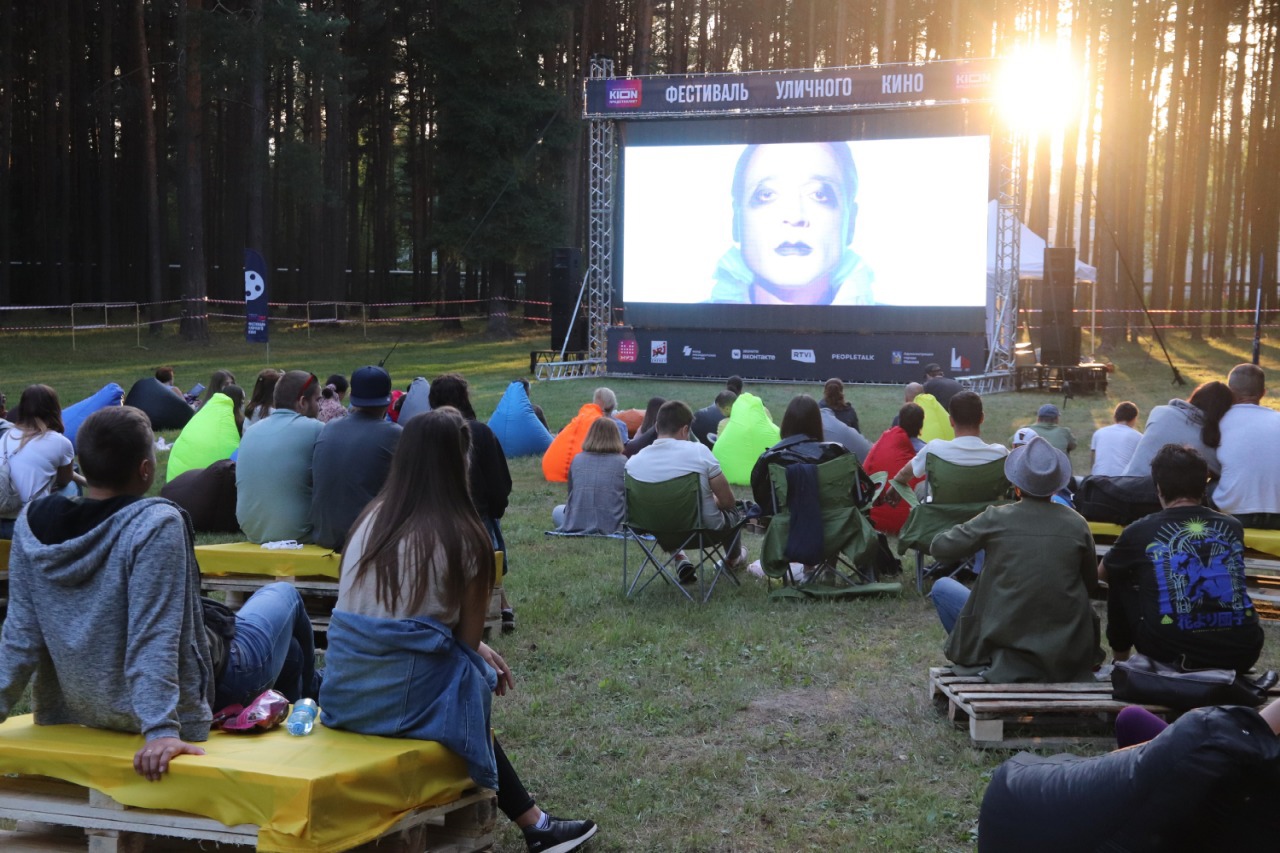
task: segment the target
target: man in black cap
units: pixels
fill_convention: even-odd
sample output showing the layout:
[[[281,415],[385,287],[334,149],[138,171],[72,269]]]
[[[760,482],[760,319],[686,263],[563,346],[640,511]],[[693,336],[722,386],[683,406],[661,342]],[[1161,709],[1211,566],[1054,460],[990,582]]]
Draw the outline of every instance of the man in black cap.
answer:
[[[975,518],[935,536],[929,550],[939,561],[959,561],[985,548],[986,561],[972,592],[950,577],[937,580],[930,595],[949,635],[944,652],[959,674],[980,675],[990,682],[1063,682],[1092,680],[1092,668],[1103,660],[1098,620],[1090,602],[1090,591],[1097,586],[1095,545],[1086,520],[1072,509],[1050,500],[1072,477],[1069,459],[1038,435],[1007,455],[1004,472],[1017,491],[1018,502],[990,507]]]
[[[402,431],[401,426],[386,419],[392,388],[390,376],[382,367],[366,366],[355,371],[350,382],[351,413],[346,417],[335,419],[326,424],[315,445],[313,460],[312,541],[320,546],[341,551],[350,528],[360,513],[378,492],[385,481]]]
[[[955,379],[946,377],[941,366],[936,363],[930,363],[925,366],[924,373],[923,393],[933,395],[938,402],[950,412],[950,400],[958,393],[964,389],[963,385]]]

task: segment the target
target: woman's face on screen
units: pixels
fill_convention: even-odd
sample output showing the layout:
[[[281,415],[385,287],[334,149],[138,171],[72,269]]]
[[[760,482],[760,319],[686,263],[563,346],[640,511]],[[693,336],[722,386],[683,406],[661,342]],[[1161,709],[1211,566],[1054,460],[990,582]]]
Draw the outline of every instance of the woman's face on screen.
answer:
[[[773,290],[821,285],[831,286],[830,276],[839,263],[846,245],[848,191],[839,165],[827,144],[766,144],[755,151],[743,174],[743,195],[741,211],[741,251],[746,264],[758,281]]]

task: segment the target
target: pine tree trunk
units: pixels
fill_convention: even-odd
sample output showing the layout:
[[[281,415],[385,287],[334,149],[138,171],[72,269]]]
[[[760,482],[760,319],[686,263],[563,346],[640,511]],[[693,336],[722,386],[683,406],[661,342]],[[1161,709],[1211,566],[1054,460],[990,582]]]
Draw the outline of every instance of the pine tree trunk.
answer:
[[[182,289],[184,302],[180,333],[187,341],[203,341],[208,339],[207,311],[206,307],[207,285],[204,245],[203,186],[204,165],[203,144],[203,111],[202,44],[199,21],[192,18],[201,12],[202,0],[182,0],[178,10],[179,38],[186,46],[182,71],[184,79],[183,96],[179,102],[178,134],[182,166],[180,182],[180,229],[182,245]]]
[[[157,155],[156,146],[156,126],[145,22],[145,0],[135,0],[133,7],[133,37],[137,59],[143,131],[143,157],[147,230],[147,252],[146,257],[149,305],[149,316],[152,322],[151,329],[153,334],[160,332],[162,288],[162,244],[164,238],[160,223]]]

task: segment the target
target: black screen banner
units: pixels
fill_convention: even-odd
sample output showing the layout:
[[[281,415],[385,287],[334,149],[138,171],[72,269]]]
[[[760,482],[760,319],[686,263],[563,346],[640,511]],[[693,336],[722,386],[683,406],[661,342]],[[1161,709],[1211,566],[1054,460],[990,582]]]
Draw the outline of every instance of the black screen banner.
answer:
[[[635,328],[623,326],[608,329],[608,367],[610,374],[656,376],[721,378],[737,374],[745,378],[822,382],[835,376],[847,382],[903,384],[922,380],[924,365],[936,362],[951,376],[981,374],[985,360],[985,336],[968,334],[807,334],[778,331],[737,331]]]
[[[738,74],[668,75],[586,80],[585,119],[638,119],[686,115],[782,112],[812,112],[913,105],[949,104],[991,100],[994,93],[997,64],[993,59],[874,66],[757,72]]]

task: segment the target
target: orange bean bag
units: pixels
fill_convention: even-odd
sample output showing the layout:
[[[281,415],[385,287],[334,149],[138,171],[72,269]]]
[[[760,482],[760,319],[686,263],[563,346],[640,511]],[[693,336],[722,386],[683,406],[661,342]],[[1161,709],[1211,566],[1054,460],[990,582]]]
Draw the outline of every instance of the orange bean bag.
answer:
[[[592,422],[604,415],[602,409],[594,403],[587,403],[581,407],[578,414],[557,434],[542,458],[542,466],[545,479],[550,482],[567,482],[570,466],[574,457],[581,449],[584,440]]]
[[[645,413],[644,410],[636,409],[623,410],[615,413],[615,418],[623,422],[627,427],[629,437],[634,438],[642,425]]]

